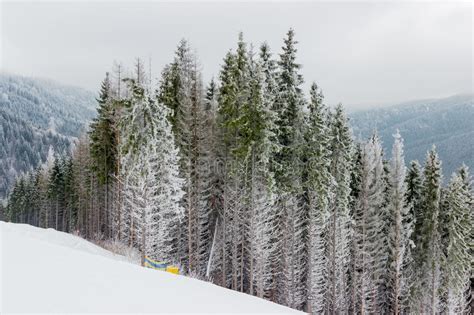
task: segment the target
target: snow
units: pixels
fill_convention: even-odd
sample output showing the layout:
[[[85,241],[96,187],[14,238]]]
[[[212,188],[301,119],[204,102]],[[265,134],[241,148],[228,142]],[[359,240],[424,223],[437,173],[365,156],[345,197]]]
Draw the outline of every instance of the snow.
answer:
[[[0,313],[120,313],[281,313],[301,313],[289,308],[248,295],[223,288],[203,281],[145,268],[127,262],[125,257],[116,255],[73,235],[49,229],[42,229],[26,225],[0,222]]]

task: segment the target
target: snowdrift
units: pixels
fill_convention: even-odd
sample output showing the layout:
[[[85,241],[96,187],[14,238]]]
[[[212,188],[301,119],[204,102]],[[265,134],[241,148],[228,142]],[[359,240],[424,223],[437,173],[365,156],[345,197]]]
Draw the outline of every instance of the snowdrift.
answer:
[[[300,313],[294,310],[251,296],[216,286],[210,283],[168,273],[145,268],[129,263],[125,257],[116,255],[75,236],[50,229],[45,230],[27,225],[0,222],[0,314],[17,313],[220,313]]]

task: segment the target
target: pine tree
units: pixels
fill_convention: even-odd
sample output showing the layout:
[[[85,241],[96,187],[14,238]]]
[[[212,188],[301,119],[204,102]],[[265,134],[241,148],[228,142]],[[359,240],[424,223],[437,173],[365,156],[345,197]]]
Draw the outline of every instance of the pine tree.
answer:
[[[231,209],[233,208],[236,193],[234,190],[235,184],[232,183],[232,172],[233,160],[232,151],[235,146],[236,138],[238,130],[235,126],[235,122],[238,118],[238,112],[236,102],[237,96],[237,86],[234,76],[236,66],[234,53],[228,52],[225,57],[219,78],[220,83],[218,97],[218,107],[217,118],[218,132],[217,136],[218,152],[219,158],[222,162],[222,179],[218,189],[222,191],[222,204],[220,209],[218,218],[219,222],[219,241],[216,247],[218,255],[214,269],[219,270],[221,276],[217,283],[225,287],[231,287],[232,283],[231,246],[233,242],[231,232],[232,216]]]
[[[62,231],[62,227],[61,220],[64,213],[64,176],[62,168],[62,160],[59,158],[55,158],[53,166],[51,172],[49,182],[49,198],[51,201],[54,210],[53,215],[50,222],[50,226],[54,226],[55,230]]]
[[[73,169],[73,165],[72,158],[68,155],[63,158],[63,169],[64,191],[63,189],[64,197],[64,212],[62,220],[63,231],[67,232],[71,232],[71,227],[74,222],[73,217],[75,214],[75,196],[73,184],[73,176],[74,178]]]
[[[280,298],[281,303],[297,309],[301,309],[306,300],[306,279],[307,261],[305,236],[307,232],[307,215],[305,211],[305,206],[302,202],[303,191],[301,182],[303,167],[301,158],[304,145],[304,127],[303,110],[305,103],[301,87],[303,80],[302,76],[298,72],[301,66],[296,63],[296,41],[294,37],[294,32],[291,28],[287,33],[278,64],[278,92],[275,105],[278,115],[276,123],[278,127],[278,140],[280,149],[275,158],[277,166],[275,173],[278,189],[279,198],[277,202],[277,206],[281,212],[283,233],[281,274],[282,276]]]
[[[378,235],[377,230],[379,222],[379,216],[370,205],[370,201],[374,193],[372,189],[374,162],[374,155],[372,142],[364,143],[361,153],[360,180],[358,190],[358,197],[355,204],[354,215],[354,225],[353,256],[354,272],[352,275],[352,282],[354,293],[353,310],[362,314],[372,311],[370,308],[375,298],[374,294],[375,288],[373,273],[374,261],[374,245],[375,239]]]
[[[329,214],[326,252],[327,260],[328,289],[326,293],[327,307],[327,312],[334,314],[347,312],[349,306],[346,298],[348,294],[348,282],[347,275],[350,255],[349,242],[352,234],[350,224],[351,219],[349,210],[350,200],[350,184],[352,153],[352,143],[351,134],[345,114],[342,105],[338,105],[332,115],[331,128],[330,132],[331,138],[331,157],[330,170],[334,180],[334,184],[331,188],[332,192],[332,198],[329,208]]]
[[[194,234],[189,237],[194,237],[194,273],[204,279],[210,255],[212,236],[212,220],[215,214],[213,210],[213,204],[215,197],[215,176],[214,169],[215,158],[214,143],[215,139],[214,135],[215,129],[215,104],[206,104],[203,96],[201,75],[197,70],[197,64],[195,64],[193,79],[192,98],[193,104],[191,129],[193,134],[191,144],[193,155],[191,160],[195,165],[192,174],[192,182],[194,186],[196,203],[195,224]],[[190,270],[193,265],[190,263]]]
[[[113,93],[109,76],[106,72],[106,77],[102,83],[101,89],[97,101],[99,105],[98,110],[98,115],[90,125],[90,146],[92,162],[91,167],[98,181],[100,188],[104,190],[103,197],[103,210],[99,215],[101,221],[100,225],[105,227],[102,232],[112,236],[113,223],[112,225],[112,209],[110,200],[111,189],[117,169],[118,147],[117,141],[119,137],[117,133],[118,129],[116,120],[117,118],[116,113],[117,103],[113,98]]]
[[[52,204],[49,198],[48,189],[49,191],[49,186],[50,174],[52,170],[54,164],[55,156],[54,149],[50,146],[46,160],[42,165],[40,165],[37,171],[37,178],[38,176],[37,183],[39,194],[39,227],[47,228],[52,227],[49,220],[51,216],[50,213],[52,208]]]
[[[377,219],[374,228],[375,237],[373,246],[374,263],[372,273],[372,280],[375,286],[375,292],[374,299],[371,304],[372,309],[376,312],[385,312],[387,300],[386,293],[387,290],[386,285],[387,280],[386,278],[387,260],[388,254],[387,250],[388,242],[388,216],[387,212],[388,198],[390,184],[388,175],[389,171],[388,164],[383,157],[383,151],[382,144],[378,136],[375,132],[371,139],[373,151],[374,166],[373,173],[373,180],[371,187],[373,194],[370,201],[370,206]]]
[[[422,191],[421,208],[423,213],[421,230],[422,236],[419,249],[421,268],[420,274],[421,278],[419,279],[424,289],[421,293],[421,308],[417,311],[433,314],[437,313],[440,307],[439,302],[440,268],[441,255],[439,225],[439,215],[441,184],[441,163],[438,158],[435,148],[433,148],[427,155],[424,171],[424,177]]]
[[[264,200],[265,210],[256,211],[257,215],[261,212],[259,221],[262,240],[261,253],[259,256],[261,261],[259,265],[262,269],[258,276],[260,284],[257,288],[257,295],[275,301],[277,289],[276,287],[280,263],[279,255],[282,237],[280,223],[280,214],[276,205],[276,198],[277,188],[275,180],[275,162],[274,160],[275,154],[280,149],[277,136],[278,128],[276,124],[277,115],[274,110],[277,96],[276,71],[276,63],[272,56],[268,45],[265,43],[261,45],[259,55],[259,66],[261,73],[261,84],[262,112],[265,122],[262,134],[262,140],[260,144],[260,165],[256,168],[262,170],[260,177],[264,180],[261,184],[264,190],[260,200]]]
[[[248,232],[246,242],[250,247],[245,254],[248,260],[247,270],[249,285],[248,291],[252,295],[256,294],[261,297],[268,296],[272,290],[272,256],[275,244],[273,240],[276,225],[275,204],[275,182],[271,166],[273,154],[277,149],[274,121],[275,117],[272,111],[272,98],[270,91],[274,86],[270,85],[274,74],[270,68],[271,57],[268,50],[264,48],[260,50],[259,60],[254,60],[252,50],[249,54],[249,67],[248,72],[249,98],[242,108],[240,119],[242,125],[247,127],[242,130],[243,145],[247,144],[245,160],[246,175],[245,182],[245,201],[248,212],[246,223]]]
[[[420,236],[422,223],[422,214],[420,210],[421,204],[422,184],[422,180],[421,167],[417,161],[412,161],[406,175],[406,183],[407,187],[406,196],[406,201],[409,206],[410,204],[410,216],[412,217],[414,225],[414,234],[413,232],[414,237]],[[415,244],[418,248],[420,241],[415,238]]]
[[[451,314],[460,314],[468,312],[468,305],[469,299],[466,293],[469,292],[470,284],[471,257],[469,240],[472,232],[472,195],[466,188],[464,177],[469,183],[469,174],[466,169],[461,169],[462,174],[453,174],[446,193],[446,207],[442,210],[446,212],[442,224],[446,226],[448,231],[446,249],[446,256],[442,267],[443,271],[442,288],[442,292],[445,296],[445,312]]]
[[[207,120],[202,85],[201,75],[198,69],[197,59],[190,51],[190,47],[186,41],[182,40],[178,46],[175,55],[175,60],[164,70],[159,93],[159,99],[171,110],[168,117],[172,125],[177,145],[180,151],[180,174],[185,180],[185,188],[186,194],[182,201],[186,211],[181,226],[179,240],[180,240],[179,253],[183,267],[189,272],[199,277],[204,277],[210,249],[208,242],[211,237],[211,212],[208,207],[210,195],[208,195],[209,187],[211,183],[209,161],[209,156],[211,148],[207,138],[211,126]]]
[[[205,122],[207,126],[206,144],[207,150],[206,162],[208,169],[207,173],[208,177],[205,188],[205,208],[209,209],[209,227],[211,232],[209,238],[208,259],[205,268],[206,269],[205,276],[207,280],[211,279],[211,273],[214,273],[214,268],[217,254],[216,251],[216,244],[218,243],[217,234],[219,230],[218,218],[222,203],[221,197],[222,195],[220,189],[221,185],[219,157],[216,143],[218,138],[217,120],[217,87],[213,78],[208,85],[204,102],[205,104]],[[207,256],[207,253],[200,255]],[[201,262],[204,259],[200,258]]]
[[[361,153],[359,187],[357,188],[358,194],[355,204],[354,214],[353,259],[353,265],[352,284],[354,292],[353,309],[361,313],[372,312],[380,312],[381,300],[379,293],[384,269],[384,237],[383,233],[384,221],[383,211],[384,191],[382,152],[381,143],[375,133],[368,142],[363,145]]]
[[[125,199],[131,212],[131,228],[136,230],[131,232],[132,237],[138,237],[142,256],[142,264],[146,256],[177,264],[178,258],[176,251],[177,244],[176,231],[178,227],[179,219],[184,214],[180,203],[183,193],[182,188],[183,182],[178,173],[178,151],[175,147],[170,125],[166,117],[168,113],[165,107],[148,94],[147,90],[133,80],[128,80],[131,98],[125,101],[125,110],[122,123],[124,128],[123,155]]]
[[[329,130],[327,124],[328,117],[326,108],[323,102],[323,96],[322,92],[314,82],[310,90],[311,99],[309,105],[309,115],[307,123],[306,138],[306,148],[305,153],[307,161],[307,180],[305,184],[308,194],[309,221],[308,236],[309,240],[308,249],[309,261],[308,270],[308,295],[309,303],[308,308],[311,313],[324,313],[326,308],[325,295],[327,288],[326,260],[325,253],[326,243],[325,236],[327,232],[327,222],[329,215],[329,206],[331,198],[331,188],[333,179],[329,171],[331,153],[329,148],[330,146],[330,139]]]
[[[106,73],[106,77],[102,83],[101,89],[97,101],[99,105],[98,110],[98,115],[93,121],[90,126],[91,152],[91,156],[94,162],[92,166],[93,170],[96,172],[98,180],[102,184],[106,184],[107,181],[111,173],[115,171],[116,147],[116,138],[114,134],[114,109],[113,107],[111,85],[108,72]]]
[[[350,197],[350,215],[353,219],[350,227],[354,234],[350,241],[350,257],[348,283],[350,292],[349,309],[349,313],[354,313],[358,306],[358,296],[357,296],[359,289],[356,276],[356,261],[355,257],[357,248],[356,243],[356,215],[357,206],[361,193],[360,189],[361,185],[363,166],[363,152],[365,143],[361,142],[354,143],[354,149],[352,159],[352,165],[350,187],[351,192]]]
[[[411,263],[411,244],[410,239],[413,227],[411,226],[412,220],[409,209],[406,203],[405,196],[407,192],[406,183],[406,169],[404,161],[403,148],[403,141],[398,131],[394,136],[394,142],[392,150],[392,157],[390,166],[389,191],[389,197],[388,212],[390,220],[388,227],[389,234],[388,239],[389,256],[388,259],[388,305],[391,313],[396,314],[405,313],[406,302],[409,294],[408,277],[414,276],[406,273],[407,265]]]
[[[86,238],[91,238],[89,220],[91,210],[89,207],[91,196],[90,186],[91,174],[90,168],[91,162],[89,142],[89,137],[82,136],[78,141],[72,155],[73,161],[73,185],[75,192],[77,215],[75,232]]]
[[[410,238],[412,243],[411,254],[413,262],[408,265],[407,273],[411,275],[411,278],[407,278],[407,285],[410,289],[409,298],[406,305],[409,311],[418,309],[421,292],[421,288],[419,280],[421,268],[416,267],[421,264],[421,254],[420,250],[421,242],[421,232],[423,219],[421,209],[422,179],[422,172],[420,164],[416,161],[411,161],[409,168],[407,169],[406,180],[406,196],[405,194],[406,203],[409,208],[409,215],[406,217],[412,220],[406,223],[411,225],[413,231]]]

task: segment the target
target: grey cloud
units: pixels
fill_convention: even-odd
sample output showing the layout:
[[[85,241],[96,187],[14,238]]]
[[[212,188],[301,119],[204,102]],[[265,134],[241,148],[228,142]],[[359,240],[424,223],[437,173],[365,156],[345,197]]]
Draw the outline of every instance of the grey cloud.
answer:
[[[220,63],[227,50],[235,47],[238,32],[243,30],[246,40],[257,45],[264,41],[269,43],[274,53],[279,53],[283,37],[290,26],[295,29],[299,46],[298,60],[303,66],[306,87],[314,80],[323,88],[327,101],[331,104],[342,102],[353,108],[364,105],[377,105],[419,98],[439,97],[459,93],[472,92],[472,3],[391,3],[362,2],[358,3],[298,2],[227,2],[223,3],[203,2],[116,2],[2,2],[1,36],[2,42],[2,69],[19,74],[46,77],[65,83],[96,90],[106,71],[110,70],[114,59],[131,66],[135,57],[152,58],[153,74],[157,77],[162,66],[171,60],[175,46],[182,37],[187,38],[198,52],[206,80],[218,75]]]

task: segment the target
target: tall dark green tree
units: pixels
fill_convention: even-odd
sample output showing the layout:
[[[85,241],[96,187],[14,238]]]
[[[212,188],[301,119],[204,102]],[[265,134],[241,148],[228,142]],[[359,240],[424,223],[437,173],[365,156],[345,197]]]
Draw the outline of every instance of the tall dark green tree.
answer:
[[[294,31],[290,29],[287,33],[278,62],[277,95],[275,106],[278,116],[276,121],[278,138],[279,150],[275,157],[275,162],[277,166],[275,174],[278,187],[279,199],[276,204],[282,214],[281,227],[283,231],[283,243],[281,257],[282,261],[281,270],[282,279],[279,285],[281,289],[281,303],[297,309],[302,309],[306,300],[306,283],[307,249],[305,240],[307,231],[307,217],[303,198],[304,192],[302,188],[302,177],[303,167],[302,156],[304,148],[304,118],[303,110],[305,106],[305,101],[301,87],[303,79],[299,71],[301,67],[296,61],[296,55],[297,51]]]
[[[103,213],[99,213],[101,232],[111,234],[112,224],[112,219],[110,198],[112,183],[117,172],[118,154],[118,133],[119,131],[116,112],[119,102],[114,100],[108,72],[102,84],[98,100],[98,114],[90,126],[90,146],[92,162],[91,168],[94,172],[100,186],[104,190],[103,199]]]
[[[63,164],[63,160],[59,157],[55,158],[53,166],[51,171],[48,190],[49,190],[49,198],[53,207],[53,215],[51,219],[50,226],[52,226],[57,230],[63,230],[62,222],[62,218],[64,214],[64,207],[65,203],[64,196],[64,181]]]
[[[308,310],[313,313],[324,313],[326,305],[325,295],[327,288],[326,257],[325,258],[326,243],[325,236],[327,232],[329,212],[329,207],[331,196],[330,192],[333,179],[329,169],[331,153],[330,150],[330,137],[328,125],[328,110],[323,102],[324,98],[321,90],[314,82],[310,89],[309,114],[307,120],[307,127],[305,133],[305,140],[306,144],[304,154],[306,165],[304,183],[308,205],[308,216],[309,220],[308,235],[308,296],[310,299]]]

